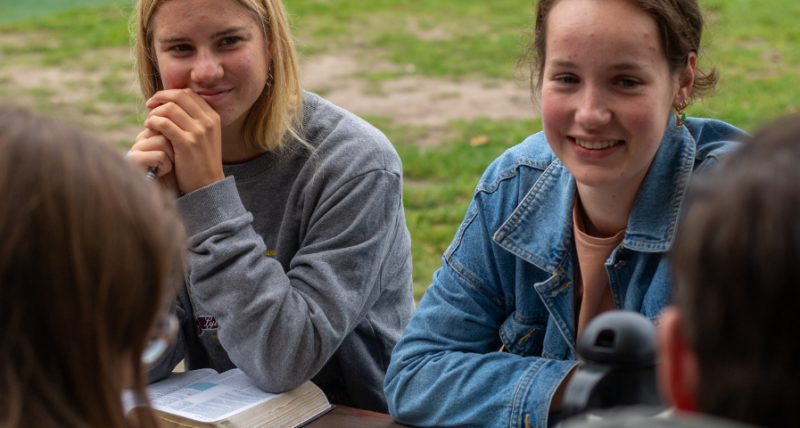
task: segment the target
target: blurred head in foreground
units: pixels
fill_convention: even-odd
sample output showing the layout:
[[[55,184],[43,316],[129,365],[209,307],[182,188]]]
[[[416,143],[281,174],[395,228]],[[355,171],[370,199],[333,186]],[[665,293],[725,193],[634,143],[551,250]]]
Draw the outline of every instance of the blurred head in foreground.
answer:
[[[120,395],[125,387],[141,393],[144,387],[141,357],[166,311],[164,305],[181,268],[182,226],[166,198],[110,148],[71,126],[17,110],[0,107],[0,240],[0,366],[0,427],[132,427],[124,418]],[[140,426],[152,425],[152,416],[146,416]]]
[[[753,137],[753,141],[728,158],[722,167],[695,184],[692,195],[693,202],[682,224],[673,254],[676,283],[675,305],[665,310],[662,319],[660,380],[666,396],[681,410],[695,411],[762,426],[800,426],[800,413],[795,409],[800,397],[800,359],[797,352],[800,330],[795,323],[800,305],[800,118],[795,117],[775,123]]]

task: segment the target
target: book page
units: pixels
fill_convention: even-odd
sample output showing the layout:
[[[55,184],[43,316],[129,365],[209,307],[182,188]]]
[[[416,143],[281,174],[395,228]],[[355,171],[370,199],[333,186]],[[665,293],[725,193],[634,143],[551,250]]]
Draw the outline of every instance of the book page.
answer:
[[[213,376],[218,374],[214,369],[200,369],[192,371],[177,373],[172,373],[170,377],[161,381],[156,382],[148,386],[146,390],[149,398],[152,401],[170,393],[197,382],[205,378]],[[123,390],[122,397],[123,409],[126,414],[135,407],[146,406],[147,404],[142,400],[137,399],[131,390]]]
[[[215,370],[208,368],[179,373],[173,373],[166,379],[152,384],[147,387],[147,393],[151,401],[158,399],[168,394],[207,378],[218,374]]]
[[[156,399],[151,396],[152,405],[154,409],[202,422],[214,422],[222,420],[280,395],[265,392],[259,388],[239,369],[234,369],[214,376],[205,378]]]

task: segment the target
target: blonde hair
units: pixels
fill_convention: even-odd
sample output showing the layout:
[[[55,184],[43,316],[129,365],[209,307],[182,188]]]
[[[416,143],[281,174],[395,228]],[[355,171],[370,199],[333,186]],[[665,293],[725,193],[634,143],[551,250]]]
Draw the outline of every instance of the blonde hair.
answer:
[[[260,24],[272,57],[269,66],[267,84],[247,115],[243,128],[244,137],[247,147],[258,152],[264,152],[282,148],[288,140],[287,135],[305,144],[301,136],[302,120],[302,90],[300,85],[299,68],[287,14],[281,0],[235,0],[252,14]],[[135,20],[132,26],[134,47],[140,88],[146,100],[157,92],[164,89],[155,56],[152,50],[153,39],[152,30],[152,21],[160,4],[168,0],[139,0]]]

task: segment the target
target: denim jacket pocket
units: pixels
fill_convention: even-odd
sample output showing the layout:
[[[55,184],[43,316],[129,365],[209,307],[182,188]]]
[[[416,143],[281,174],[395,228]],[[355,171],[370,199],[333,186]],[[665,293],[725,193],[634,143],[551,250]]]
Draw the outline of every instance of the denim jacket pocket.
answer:
[[[543,348],[543,343],[546,327],[546,320],[538,320],[531,322],[521,322],[515,311],[500,327],[499,332],[501,339],[506,350],[514,354],[525,356],[541,356]]]

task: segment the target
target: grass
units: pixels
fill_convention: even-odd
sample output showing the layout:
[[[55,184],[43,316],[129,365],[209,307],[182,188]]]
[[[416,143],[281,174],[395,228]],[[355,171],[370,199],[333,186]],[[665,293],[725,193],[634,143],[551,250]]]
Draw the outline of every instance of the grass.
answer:
[[[396,64],[398,70],[366,73],[358,77],[368,80],[378,92],[382,81],[412,74],[457,80],[477,77],[497,79],[514,78],[516,63],[532,25],[532,2],[512,0],[284,0],[295,24],[299,51],[304,55],[347,50]],[[709,17],[701,66],[718,68],[721,78],[718,95],[689,107],[688,115],[719,118],[751,132],[773,118],[800,110],[800,27],[795,22],[800,13],[800,3],[781,0],[700,0]],[[463,216],[482,171],[501,152],[542,127],[540,121],[487,121],[455,122],[448,124],[443,145],[423,150],[415,143],[432,131],[427,128],[395,125],[390,118],[368,117],[370,121],[385,132],[395,144],[404,164],[405,183],[404,198],[408,227],[412,234],[415,290],[421,296]],[[0,68],[19,60],[32,61],[45,66],[62,66],[90,52],[127,46],[130,0],[42,0],[38,2],[15,2],[0,0],[0,47],[5,55]],[[110,67],[97,98],[77,106],[88,114],[96,114],[101,103],[126,105],[140,102],[123,83],[127,64]],[[55,95],[45,88],[35,88],[27,92],[44,106]],[[4,42],[6,34],[36,34],[22,42]],[[42,13],[45,8],[90,5],[106,5]],[[473,146],[468,142],[479,135],[488,137],[488,144]],[[138,120],[132,115],[106,126],[121,126]],[[14,89],[0,83],[3,96]],[[87,60],[85,68],[99,67]]]
[[[448,126],[455,134],[454,138],[442,146],[435,149],[421,149],[416,143],[419,138],[420,128],[396,127],[372,120],[373,124],[386,130],[388,136],[394,143],[403,162],[404,184],[404,205],[407,225],[412,235],[412,255],[415,298],[419,299],[429,284],[433,272],[441,266],[440,258],[449,244],[465,214],[478,181],[489,163],[509,148],[517,144],[529,135],[541,130],[541,120],[495,121],[485,120],[451,122]],[[469,142],[477,136],[488,136],[488,143],[475,146]]]
[[[84,7],[92,7],[112,5],[129,5],[133,3],[133,0],[33,0],[22,1],[16,0],[0,0],[0,22],[12,22],[43,15],[49,15],[60,11]]]
[[[327,2],[288,0],[286,4],[299,30],[301,41],[298,45],[301,52],[308,54],[329,50],[334,45],[351,44],[381,52],[380,57],[400,65],[413,66],[414,72],[429,76],[444,76],[456,79],[474,75],[507,78],[512,77],[516,60],[522,52],[519,41],[521,29],[530,24],[532,11],[528,2],[501,0],[489,2],[482,0],[376,0],[372,1],[350,0]]]
[[[13,44],[0,41],[0,47],[6,55],[38,53],[42,65],[47,66],[57,65],[68,59],[74,59],[91,50],[124,46],[129,43],[128,17],[133,7],[128,7],[112,6],[97,8],[85,8],[70,10],[53,14],[38,16],[22,21],[0,24],[0,35],[4,33],[37,33],[40,37],[31,37],[23,44]]]

